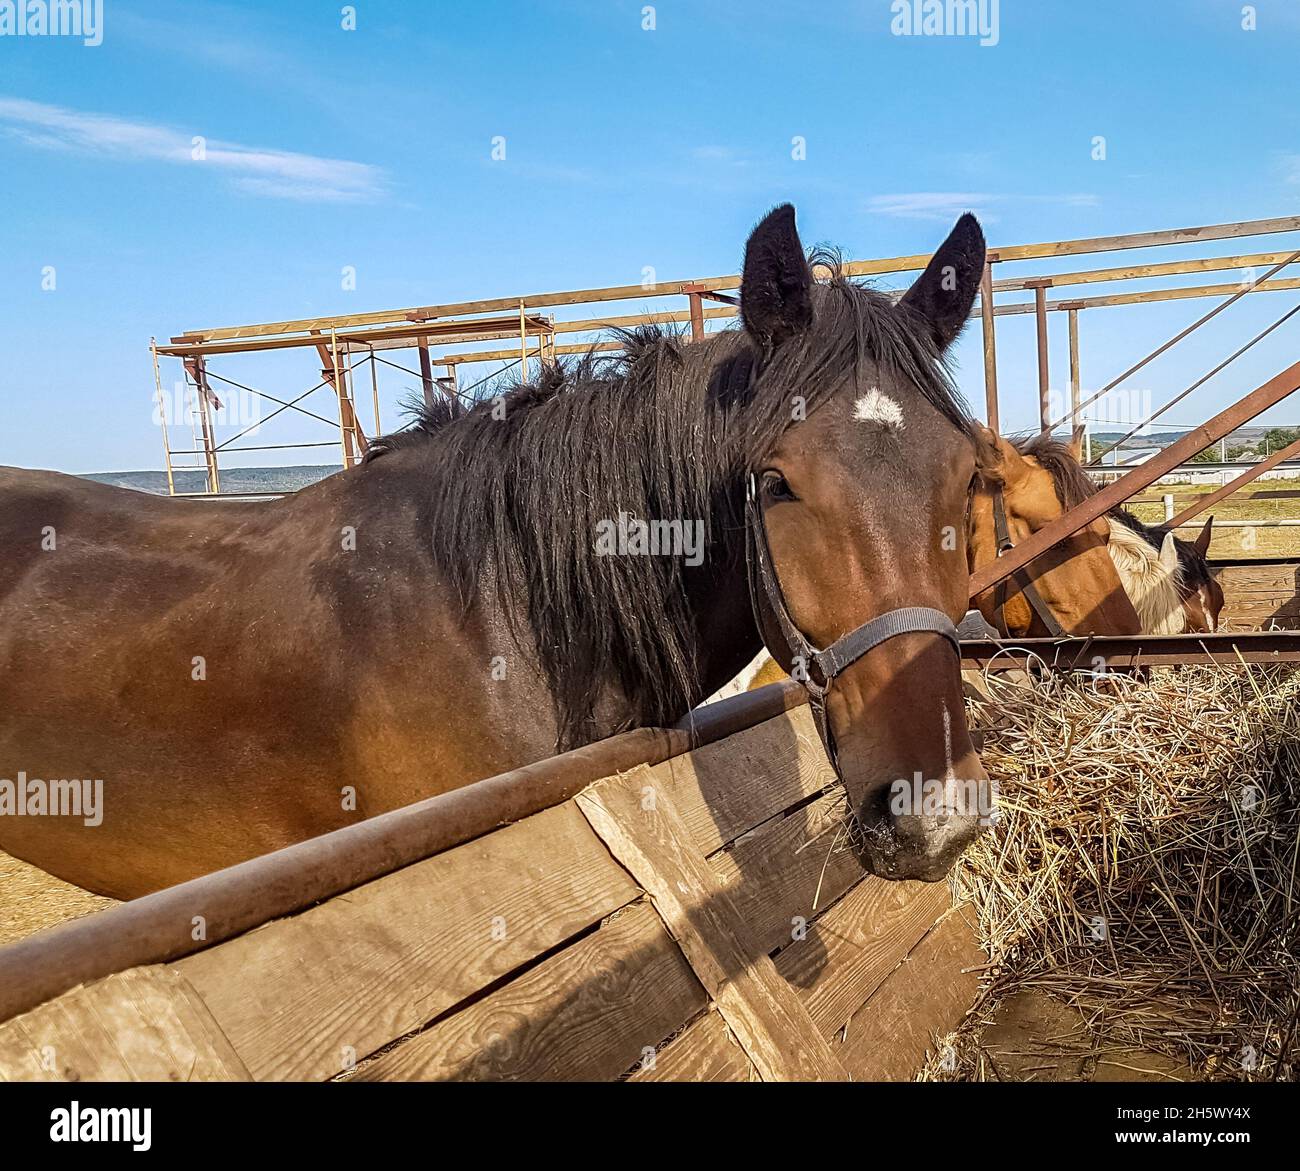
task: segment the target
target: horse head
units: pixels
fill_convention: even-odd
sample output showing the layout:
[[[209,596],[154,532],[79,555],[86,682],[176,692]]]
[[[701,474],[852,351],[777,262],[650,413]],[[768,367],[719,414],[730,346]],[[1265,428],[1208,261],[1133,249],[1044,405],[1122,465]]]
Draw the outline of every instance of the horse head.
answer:
[[[991,817],[991,785],[970,740],[964,716],[960,671],[951,624],[967,611],[966,507],[980,441],[949,380],[942,358],[968,318],[985,263],[985,239],[975,218],[964,215],[901,303],[833,275],[815,281],[788,206],[771,212],[748,241],[741,290],[741,313],[756,359],[745,391],[787,417],[774,442],[752,460],[750,516],[766,543],[762,569],[779,583],[779,594],[755,590],[759,625],[770,652],[797,680],[803,671],[824,716],[824,737],[846,788],[862,857],[872,871],[887,878],[938,880]],[[800,647],[831,648],[830,658],[799,664]]]
[[[1110,527],[1104,515],[1057,544],[1000,587],[986,591],[974,600],[986,620],[1012,637],[1046,636],[1053,633],[1040,610],[1045,607],[1065,634],[1139,634],[1140,622],[1109,553]],[[1071,446],[1040,436],[1016,443],[982,428],[987,454],[974,481],[968,520],[968,545],[972,572],[996,560],[1001,543],[1018,544],[1096,491]],[[1000,540],[996,514],[1000,499],[1005,518],[1004,535]],[[1024,584],[1030,582],[1044,606],[1035,607]]]

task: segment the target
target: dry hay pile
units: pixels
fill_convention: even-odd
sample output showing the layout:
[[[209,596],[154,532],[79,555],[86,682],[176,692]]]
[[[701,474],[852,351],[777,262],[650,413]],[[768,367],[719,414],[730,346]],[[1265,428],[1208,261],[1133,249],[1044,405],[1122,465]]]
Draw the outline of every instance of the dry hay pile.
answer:
[[[116,905],[116,900],[93,894],[65,882],[5,853],[0,851],[0,947],[71,919]]]
[[[982,759],[999,784],[1000,824],[971,849],[953,876],[957,894],[973,902],[991,961],[971,1025],[1014,993],[1040,992],[1079,1011],[1093,1043],[1161,1053],[1190,1065],[1191,1076],[1230,1080],[1295,1079],[1300,1067],[1300,669],[1236,666],[1159,669],[1144,676],[1112,675],[1088,681],[1056,675],[1014,683],[989,676],[989,699],[975,701],[974,722],[985,734]],[[948,1078],[991,1076],[981,1056],[977,1026],[958,1034],[941,1071],[933,1062],[928,1074]]]

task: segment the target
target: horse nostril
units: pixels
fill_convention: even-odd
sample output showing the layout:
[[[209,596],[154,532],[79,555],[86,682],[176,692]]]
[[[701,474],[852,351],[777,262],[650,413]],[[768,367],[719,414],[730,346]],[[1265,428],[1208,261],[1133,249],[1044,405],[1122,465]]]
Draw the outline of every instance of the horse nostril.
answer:
[[[861,826],[869,829],[890,826],[892,819],[889,804],[889,791],[887,786],[869,791],[858,808],[856,816]]]

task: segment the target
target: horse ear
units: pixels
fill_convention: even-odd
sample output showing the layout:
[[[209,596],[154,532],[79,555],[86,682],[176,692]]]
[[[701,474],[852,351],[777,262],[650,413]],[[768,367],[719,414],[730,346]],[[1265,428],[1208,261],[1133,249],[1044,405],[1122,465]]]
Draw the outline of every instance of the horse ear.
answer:
[[[1212,527],[1214,519],[1213,515],[1211,515],[1198,535],[1194,543],[1197,552],[1203,557],[1207,556],[1210,545],[1212,536]]]
[[[812,321],[812,275],[796,228],[794,207],[784,204],[770,211],[753,231],[747,243],[740,292],[740,312],[745,328],[760,345],[774,346],[807,327]]]
[[[1011,442],[984,425],[976,423],[979,441],[977,447],[977,467],[981,476],[993,483],[1011,486],[1021,481],[1029,469],[1027,461]]]
[[[1159,553],[1159,563],[1172,574],[1178,568],[1179,560],[1177,548],[1173,532],[1167,532],[1163,540]]]
[[[1082,464],[1084,447],[1084,429],[1080,427],[1073,427],[1067,447],[1075,462]]]
[[[985,238],[977,219],[967,212],[959,220],[946,240],[934,254],[925,270],[900,301],[899,305],[919,316],[927,324],[936,346],[941,353],[955,340],[969,317],[983,275],[986,253]]]

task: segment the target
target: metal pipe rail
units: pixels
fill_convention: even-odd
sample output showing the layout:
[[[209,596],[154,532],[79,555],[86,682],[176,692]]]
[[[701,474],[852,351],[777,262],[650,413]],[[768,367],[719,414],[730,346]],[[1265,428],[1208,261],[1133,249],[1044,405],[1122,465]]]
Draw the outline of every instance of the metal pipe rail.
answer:
[[[1297,362],[1198,428],[1194,429],[1141,465],[1101,489],[1097,493],[1036,532],[995,561],[975,572],[970,579],[969,594],[973,599],[1026,565],[1063,539],[1073,534],[1122,503],[1195,455],[1300,388],[1300,362]]]
[[[1222,666],[1300,662],[1300,630],[1271,630],[1205,634],[1110,636],[962,641],[962,668],[971,670],[1008,671],[1035,665],[1099,675],[1110,669],[1204,664]]]

